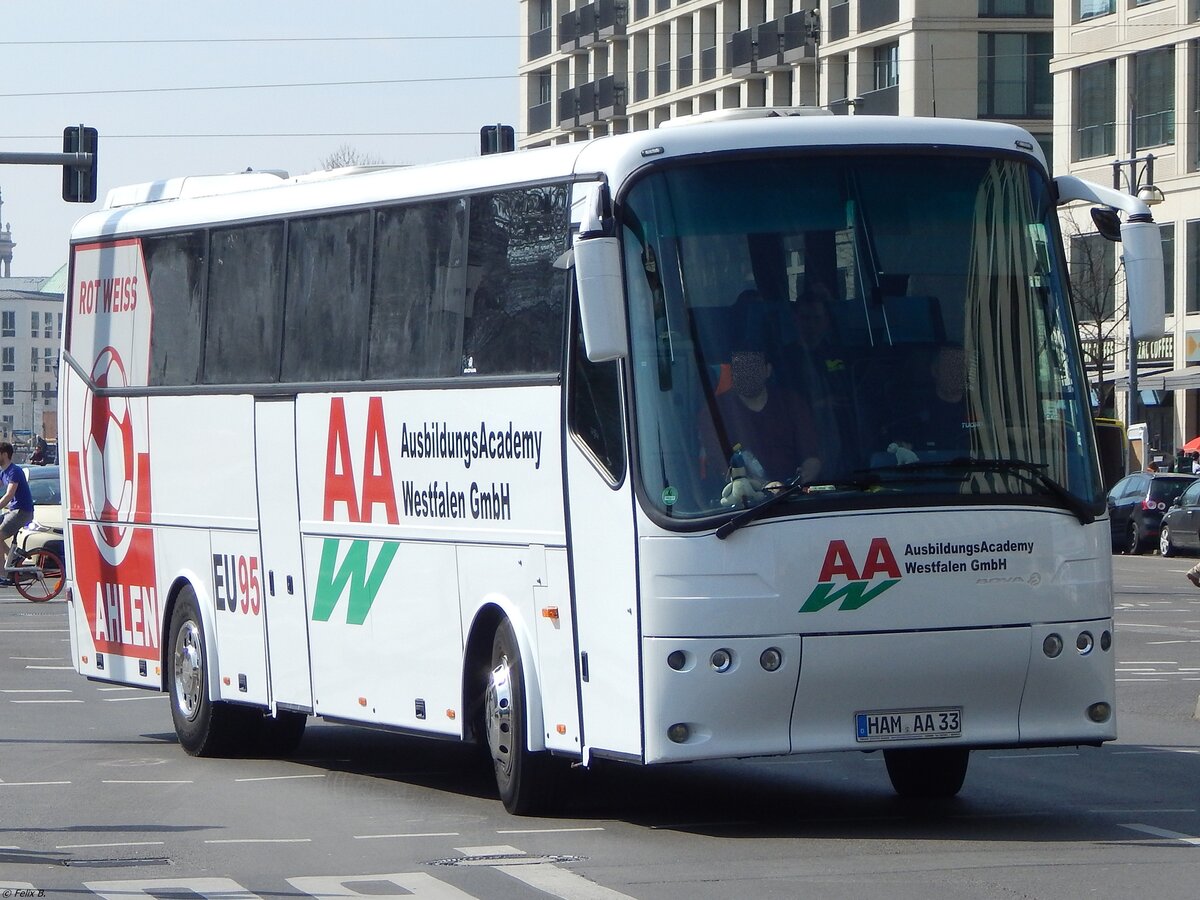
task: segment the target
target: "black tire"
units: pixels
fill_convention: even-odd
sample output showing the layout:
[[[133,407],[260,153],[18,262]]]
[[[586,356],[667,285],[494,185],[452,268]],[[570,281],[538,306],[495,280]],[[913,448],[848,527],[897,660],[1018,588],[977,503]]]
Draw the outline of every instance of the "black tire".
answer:
[[[301,712],[278,710],[276,716],[263,715],[259,740],[259,748],[263,755],[272,758],[290,757],[296,750],[302,739],[308,719],[307,715]]]
[[[1142,551],[1142,539],[1140,530],[1135,522],[1130,522],[1126,537],[1125,552],[1130,555],[1139,555]]]
[[[955,796],[962,788],[969,761],[969,749],[952,748],[924,748],[885,750],[884,755],[887,771],[894,789],[901,797],[913,799],[943,799]]]
[[[55,598],[62,590],[65,579],[65,573],[62,557],[43,547],[28,552],[26,558],[21,561],[16,569],[10,572],[13,584],[21,596],[32,602],[43,602]]]
[[[1169,527],[1165,525],[1161,528],[1159,540],[1159,547],[1160,555],[1164,557],[1172,557],[1178,554],[1171,540]]]
[[[206,644],[194,590],[186,586],[178,596],[171,619],[168,647],[168,689],[174,726],[180,744],[189,755],[202,757],[227,755],[237,743],[239,736],[245,737],[250,714],[260,715],[257,710],[212,701],[208,690]]]
[[[511,624],[506,618],[499,625],[494,636],[491,663],[485,690],[483,727],[500,797],[506,810],[513,815],[530,815],[546,811],[551,807],[556,795],[553,761],[546,752],[532,752],[527,749],[527,722],[521,658]]]

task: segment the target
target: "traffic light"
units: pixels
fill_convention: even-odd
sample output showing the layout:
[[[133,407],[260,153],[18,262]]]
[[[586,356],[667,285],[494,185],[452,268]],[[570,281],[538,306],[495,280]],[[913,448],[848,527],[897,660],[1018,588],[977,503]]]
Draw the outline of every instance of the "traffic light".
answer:
[[[97,195],[97,161],[98,129],[79,125],[65,128],[63,134],[63,153],[86,153],[91,155],[90,165],[63,164],[62,199],[69,202],[90,203],[95,202]]]
[[[480,136],[481,156],[500,152],[510,152],[515,150],[515,131],[512,125],[486,125],[480,129]]]

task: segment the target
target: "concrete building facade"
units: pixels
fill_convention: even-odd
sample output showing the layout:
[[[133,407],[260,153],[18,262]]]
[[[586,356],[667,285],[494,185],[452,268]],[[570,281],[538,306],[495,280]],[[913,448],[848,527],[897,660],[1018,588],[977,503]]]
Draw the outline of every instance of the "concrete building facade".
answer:
[[[521,0],[523,101],[519,146],[528,147],[650,128],[670,118],[720,109],[772,106],[824,106],[839,114],[877,114],[989,118],[1022,123],[1050,150],[1053,105],[1049,68],[1053,23],[1051,0]]]
[[[1068,0],[1056,5],[1056,40],[1051,68],[1055,91],[1055,168],[1133,192],[1155,202],[1151,212],[1162,228],[1168,315],[1163,339],[1139,341],[1134,351],[1137,394],[1131,413],[1129,385],[1130,352],[1119,263],[1119,247],[1099,239],[1084,208],[1067,221],[1078,304],[1091,298],[1102,312],[1080,327],[1098,397],[1122,419],[1145,424],[1149,454],[1170,460],[1185,442],[1200,433],[1200,124],[1194,111],[1200,106],[1200,6],[1173,0]]]

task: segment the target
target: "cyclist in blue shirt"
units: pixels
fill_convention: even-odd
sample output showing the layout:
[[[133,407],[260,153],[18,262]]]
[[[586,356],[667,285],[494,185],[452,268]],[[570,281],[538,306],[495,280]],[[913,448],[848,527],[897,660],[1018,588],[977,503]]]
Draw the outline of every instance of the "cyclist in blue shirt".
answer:
[[[31,492],[23,469],[13,462],[14,447],[10,442],[0,442],[0,485],[5,490],[0,499],[0,510],[3,514],[0,524],[0,551],[7,567],[13,564],[12,555],[16,544],[10,552],[9,541],[14,539],[19,530],[31,522],[34,516],[34,505]],[[11,579],[0,575],[0,585],[12,585]]]

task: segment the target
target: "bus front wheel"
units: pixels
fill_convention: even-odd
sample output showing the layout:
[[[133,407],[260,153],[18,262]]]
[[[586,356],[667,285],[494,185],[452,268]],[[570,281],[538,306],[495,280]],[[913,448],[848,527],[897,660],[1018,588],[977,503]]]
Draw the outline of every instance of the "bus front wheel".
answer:
[[[238,715],[242,710],[212,700],[208,692],[206,643],[195,593],[191,588],[185,588],[178,597],[172,615],[169,635],[170,663],[168,684],[173,722],[180,744],[190,756],[221,756],[232,748],[239,732]]]
[[[885,750],[884,755],[887,771],[894,789],[901,797],[917,799],[941,799],[953,797],[959,792],[963,784],[969,761],[969,749],[951,748],[922,748]]]
[[[499,624],[493,639],[491,668],[486,687],[484,710],[487,741],[500,797],[506,810],[513,815],[530,815],[544,810],[549,806],[553,790],[551,761],[546,753],[533,752],[527,749],[527,721],[521,658],[511,623],[506,619]]]

